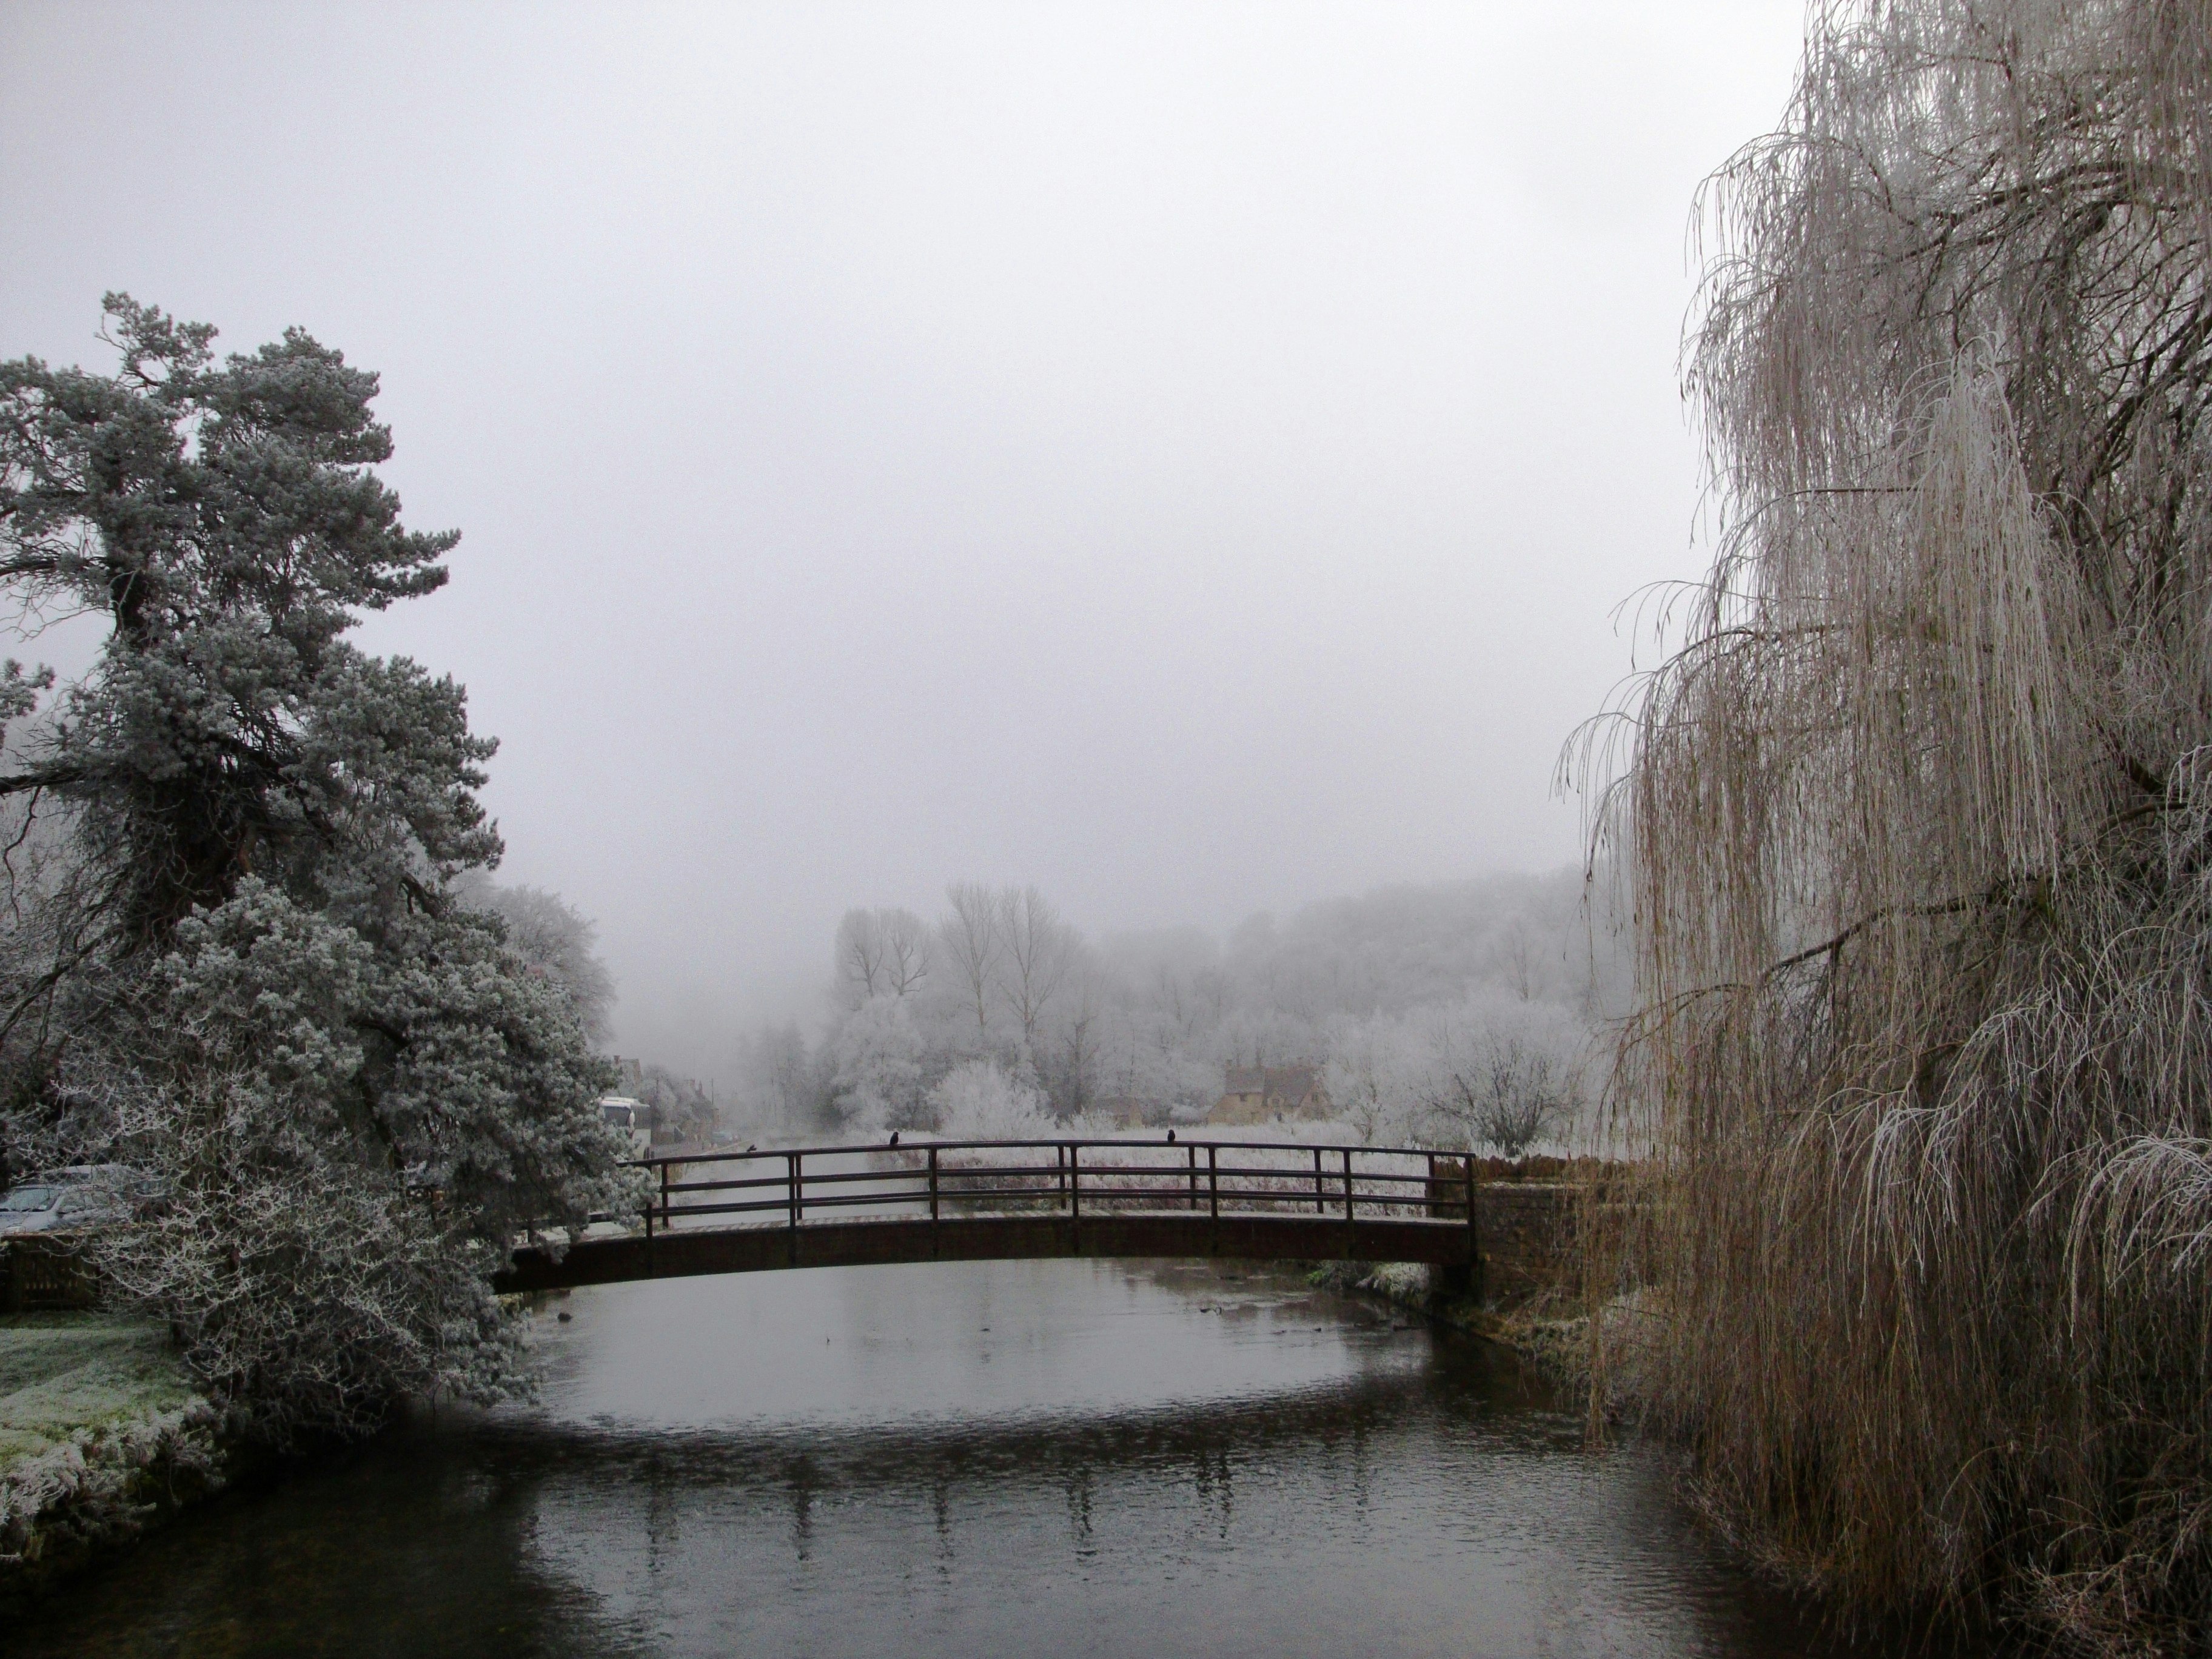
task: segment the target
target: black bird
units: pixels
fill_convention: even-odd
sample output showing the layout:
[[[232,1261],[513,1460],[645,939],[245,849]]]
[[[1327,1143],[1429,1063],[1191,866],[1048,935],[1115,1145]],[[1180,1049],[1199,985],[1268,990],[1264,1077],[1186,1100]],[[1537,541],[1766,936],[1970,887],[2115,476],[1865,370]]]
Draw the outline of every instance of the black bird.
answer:
[[[890,1137],[889,1146],[896,1147],[899,1144],[900,1136],[898,1132],[894,1131]]]
[[[749,1144],[745,1150],[747,1153],[751,1153],[757,1150],[757,1143]]]
[[[1176,1135],[1175,1131],[1171,1129],[1167,1133],[1166,1139],[1168,1144],[1175,1144],[1176,1140]]]

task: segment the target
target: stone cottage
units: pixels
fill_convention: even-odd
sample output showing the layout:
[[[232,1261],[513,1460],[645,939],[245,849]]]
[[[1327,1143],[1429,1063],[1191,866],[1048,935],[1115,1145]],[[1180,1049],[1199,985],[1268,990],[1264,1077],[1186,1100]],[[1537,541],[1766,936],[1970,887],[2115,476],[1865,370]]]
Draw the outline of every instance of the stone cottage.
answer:
[[[1223,1096],[1207,1115],[1208,1124],[1241,1126],[1300,1120],[1323,1121],[1332,1115],[1318,1064],[1300,1063],[1283,1066],[1226,1067]]]

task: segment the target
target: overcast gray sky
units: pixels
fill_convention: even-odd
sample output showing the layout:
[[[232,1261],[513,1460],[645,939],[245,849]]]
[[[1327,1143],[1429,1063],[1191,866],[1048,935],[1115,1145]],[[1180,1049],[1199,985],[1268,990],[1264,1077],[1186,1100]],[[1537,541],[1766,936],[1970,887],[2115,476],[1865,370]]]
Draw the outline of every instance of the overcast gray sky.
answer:
[[[508,840],[506,878],[551,885],[598,918],[622,994],[618,1046],[711,1070],[723,1027],[825,977],[830,930],[849,903],[933,905],[948,878],[1038,883],[1088,928],[1206,924],[1388,883],[1558,866],[1577,853],[1577,808],[1548,791],[1560,742],[1631,665],[1612,608],[1644,581],[1693,572],[1697,461],[1675,384],[1691,194],[1702,175],[1780,113],[1802,32],[1799,0],[1671,0],[1666,4],[894,6],[100,5],[0,3],[0,353],[107,365],[92,333],[107,288],[216,325],[242,350],[296,323],[381,374],[399,488],[416,529],[461,528],[450,587],[363,630],[466,682],[477,727],[503,740],[488,798]]]

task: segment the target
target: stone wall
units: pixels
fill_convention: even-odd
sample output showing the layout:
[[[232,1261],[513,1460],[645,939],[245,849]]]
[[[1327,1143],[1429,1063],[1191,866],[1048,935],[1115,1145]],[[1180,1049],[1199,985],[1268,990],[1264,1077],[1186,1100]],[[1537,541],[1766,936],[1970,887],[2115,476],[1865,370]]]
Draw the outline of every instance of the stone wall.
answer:
[[[1571,1177],[1584,1173],[1558,1160],[1545,1160],[1541,1169],[1476,1160],[1474,1198],[1480,1279],[1468,1286],[1486,1305],[1515,1307],[1545,1295],[1579,1296],[1583,1279],[1577,1232],[1586,1200],[1587,1182]],[[1464,1219],[1466,1187],[1466,1161],[1439,1158],[1431,1195],[1437,1200],[1432,1212],[1439,1219]]]
[[[1578,1185],[1546,1182],[1479,1182],[1476,1190],[1476,1231],[1481,1267],[1480,1294],[1486,1303],[1515,1306],[1547,1293],[1579,1296],[1582,1274],[1577,1244],[1577,1224],[1584,1200],[1584,1190]]]

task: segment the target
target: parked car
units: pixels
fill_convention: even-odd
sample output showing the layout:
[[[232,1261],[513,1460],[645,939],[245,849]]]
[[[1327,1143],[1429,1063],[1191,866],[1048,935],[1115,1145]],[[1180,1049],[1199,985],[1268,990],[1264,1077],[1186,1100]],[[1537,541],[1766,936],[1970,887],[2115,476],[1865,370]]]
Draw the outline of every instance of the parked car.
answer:
[[[137,1218],[160,1200],[157,1187],[140,1172],[123,1164],[71,1166],[26,1178],[0,1194],[0,1237],[116,1226]]]

